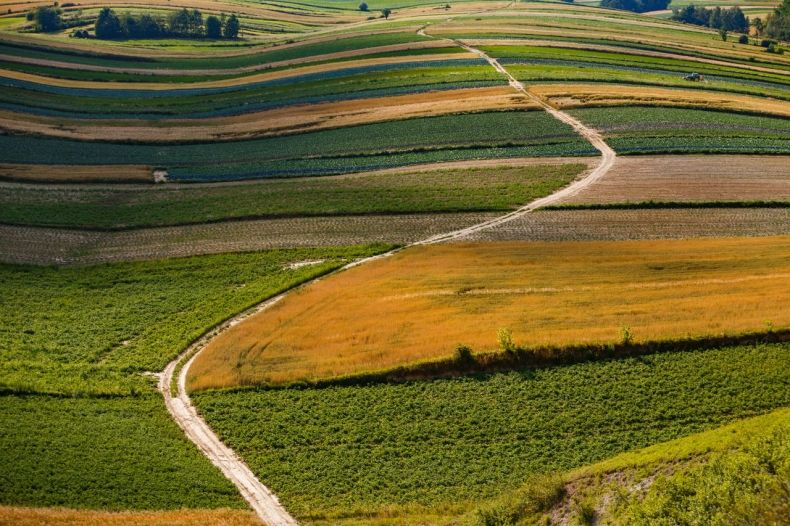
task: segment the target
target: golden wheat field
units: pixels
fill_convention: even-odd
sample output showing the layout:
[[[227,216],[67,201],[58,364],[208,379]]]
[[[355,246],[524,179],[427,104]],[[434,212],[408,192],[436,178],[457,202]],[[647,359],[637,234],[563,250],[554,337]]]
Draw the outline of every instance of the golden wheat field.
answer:
[[[498,329],[509,328],[518,347],[619,342],[626,327],[636,341],[685,338],[692,336],[735,334],[790,325],[790,287],[790,236],[758,238],[601,242],[499,242],[483,244],[464,243],[417,247],[382,260],[329,277],[292,294],[268,310],[255,315],[214,339],[190,369],[190,386],[194,389],[318,379],[385,369],[398,365],[451,356],[458,344],[468,345],[476,352],[496,350]]]

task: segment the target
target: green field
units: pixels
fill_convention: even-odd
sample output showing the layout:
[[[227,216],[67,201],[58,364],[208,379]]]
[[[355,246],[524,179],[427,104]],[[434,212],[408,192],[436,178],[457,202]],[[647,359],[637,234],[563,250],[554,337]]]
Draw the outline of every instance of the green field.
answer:
[[[613,108],[593,108],[568,111],[573,115],[603,133],[611,147],[621,154],[675,153],[790,153],[790,121],[786,119],[702,110],[646,107],[617,107]]]
[[[658,355],[540,370],[410,383],[312,389],[194,393],[193,399],[211,426],[270,485],[289,509],[304,520],[375,512],[396,506],[433,508],[486,498],[517,486],[533,473],[575,468],[625,451],[712,428],[790,403],[788,390],[790,349],[786,344]]]
[[[160,370],[192,341],[210,327],[251,305],[307,279],[334,269],[353,258],[381,251],[383,247],[278,250],[258,253],[234,254],[77,268],[52,268],[0,265],[1,313],[5,328],[0,333],[0,392],[110,395],[144,392],[153,381],[139,372]],[[291,261],[325,260],[320,264],[291,269],[285,268]]]
[[[121,228],[185,224],[239,218],[327,216],[339,215],[507,211],[550,193],[567,184],[585,168],[584,163],[538,166],[485,168],[373,175],[349,178],[299,178],[233,186],[189,188],[113,189],[76,188],[72,190],[14,188],[0,194],[0,222],[24,224],[91,228]]]
[[[32,136],[0,135],[0,162],[58,164],[139,164],[167,168],[170,179],[200,181],[307,175],[327,175],[431,162],[502,157],[551,156],[595,154],[596,150],[567,126],[542,111],[509,111],[466,114],[401,120],[249,141],[183,145],[132,144],[89,142],[39,138]]]
[[[8,395],[0,397],[0,461],[3,467],[0,477],[0,500],[3,504],[120,510],[127,509],[175,509],[184,508],[247,507],[234,486],[221,475],[186,438],[170,417],[159,394],[149,388],[143,395],[134,397],[94,398],[67,398],[37,395],[16,396]]]

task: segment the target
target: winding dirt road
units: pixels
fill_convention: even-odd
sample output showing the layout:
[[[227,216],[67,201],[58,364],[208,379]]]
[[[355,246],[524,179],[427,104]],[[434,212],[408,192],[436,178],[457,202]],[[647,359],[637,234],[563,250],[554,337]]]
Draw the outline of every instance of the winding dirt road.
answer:
[[[257,305],[231,318],[208,332],[168,365],[160,376],[159,386],[171,415],[185,433],[224,475],[234,483],[253,509],[267,526],[294,526],[298,524],[279,502],[276,496],[260,482],[245,463],[228,447],[223,443],[200,416],[191,401],[186,390],[186,379],[190,366],[209,341],[246,318],[269,308],[295,289],[292,289]],[[480,50],[460,42],[456,42],[459,46],[482,57],[507,79],[512,88],[524,94],[557,119],[571,126],[601,152],[601,161],[581,179],[551,195],[535,200],[521,208],[497,218],[468,227],[415,242],[408,246],[431,244],[461,239],[478,232],[516,219],[538,208],[549,205],[576,194],[605,175],[614,164],[616,154],[606,143],[597,131],[588,127],[568,114],[556,109],[530,92],[497,61]],[[399,248],[386,253],[349,263],[332,274],[395,254],[405,248]],[[178,366],[183,363],[177,378],[177,394],[172,393],[171,386]],[[324,278],[318,278],[296,288],[300,288]],[[417,32],[424,35],[424,27]]]

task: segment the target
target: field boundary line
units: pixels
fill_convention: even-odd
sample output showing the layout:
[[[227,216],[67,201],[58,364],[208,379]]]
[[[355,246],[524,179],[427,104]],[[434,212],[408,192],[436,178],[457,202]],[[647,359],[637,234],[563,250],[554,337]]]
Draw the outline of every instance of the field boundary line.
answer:
[[[496,60],[480,50],[454,40],[456,44],[486,60],[497,71],[508,79],[509,85],[535,102],[552,116],[569,125],[601,152],[601,161],[582,178],[554,193],[535,200],[513,212],[466,228],[434,236],[376,255],[353,261],[332,272],[307,281],[262,302],[228,319],[207,332],[167,365],[160,377],[158,387],[163,396],[169,412],[188,437],[239,490],[245,499],[267,526],[298,526],[297,522],[282,506],[274,493],[262,483],[236,453],[223,443],[198,413],[186,390],[186,380],[191,364],[215,337],[249,317],[270,308],[292,292],[339,272],[390,256],[408,247],[432,244],[460,239],[472,234],[516,219],[538,208],[549,205],[576,194],[602,177],[609,171],[615,162],[616,154],[599,133],[568,114],[556,109],[529,91]],[[172,384],[177,368],[184,363],[178,372],[175,397],[172,391]],[[418,34],[428,36],[424,32],[425,26],[418,28]]]

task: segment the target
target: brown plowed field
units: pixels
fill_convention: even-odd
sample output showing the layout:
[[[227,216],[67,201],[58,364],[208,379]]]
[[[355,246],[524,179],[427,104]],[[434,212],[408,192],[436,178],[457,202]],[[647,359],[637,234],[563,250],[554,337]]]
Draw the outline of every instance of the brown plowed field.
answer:
[[[460,243],[413,247],[392,256],[336,274],[293,293],[266,310],[252,316],[212,340],[189,369],[189,385],[194,389],[322,379],[377,371],[426,360],[451,357],[457,345],[466,344],[476,352],[497,350],[497,332],[503,328],[511,330],[516,345],[525,347],[622,342],[622,329],[627,326],[636,342],[765,330],[767,319],[778,328],[790,325],[790,288],[784,286],[790,278],[790,236],[779,237],[673,241]]]
[[[45,182],[64,183],[81,182],[85,183],[94,182],[107,182],[150,183],[154,181],[151,168],[146,166],[132,165],[109,165],[105,166],[97,165],[90,166],[74,165],[35,165],[13,164],[0,164],[0,180],[5,180],[31,182]]]
[[[648,201],[667,202],[744,201],[790,201],[790,156],[708,155],[676,156],[648,156],[618,157],[613,168],[605,176],[576,195],[566,199],[560,204],[636,203]]]
[[[301,218],[245,221],[157,228],[117,232],[100,232],[0,225],[0,260],[11,263],[69,265],[134,260],[143,260],[227,252],[250,251],[286,247],[344,246],[357,244],[382,243],[403,244],[472,225],[496,217],[498,213],[461,213],[457,214],[427,214]]]
[[[705,237],[744,236],[770,236],[790,233],[790,208],[715,208],[711,209],[653,209],[538,211],[493,228],[478,232],[465,239],[482,241],[529,240],[623,240],[646,239],[679,239]]]

